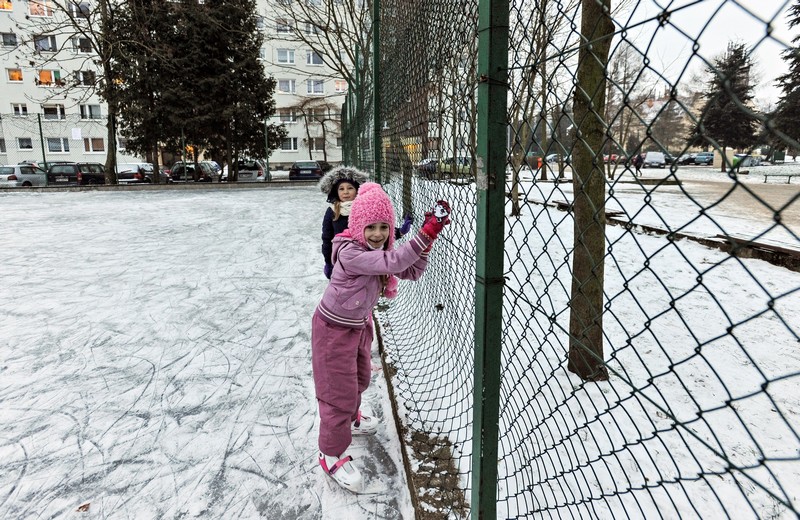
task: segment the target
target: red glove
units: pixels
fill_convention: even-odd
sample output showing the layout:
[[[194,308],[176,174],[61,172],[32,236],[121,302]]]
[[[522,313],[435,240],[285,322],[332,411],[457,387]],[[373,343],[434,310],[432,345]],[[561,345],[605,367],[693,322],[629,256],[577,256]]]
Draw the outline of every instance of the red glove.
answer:
[[[436,239],[444,227],[446,225],[450,223],[449,217],[451,210],[448,202],[443,200],[438,200],[434,206],[433,211],[425,213],[425,220],[423,225],[421,231],[432,239]]]

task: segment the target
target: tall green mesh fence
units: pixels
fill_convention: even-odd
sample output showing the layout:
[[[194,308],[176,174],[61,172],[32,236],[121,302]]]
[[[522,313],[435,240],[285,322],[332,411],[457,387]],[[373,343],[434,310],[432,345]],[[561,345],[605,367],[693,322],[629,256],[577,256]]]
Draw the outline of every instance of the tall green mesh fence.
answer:
[[[800,513],[800,273],[800,164],[794,161],[800,134],[800,2],[781,1],[765,6],[741,0],[606,3],[605,15],[584,16],[595,0],[510,2],[506,128],[506,215],[504,232],[504,284],[497,494],[497,518],[792,518]],[[381,178],[401,214],[411,214],[418,225],[436,198],[451,201],[453,220],[433,249],[429,269],[421,282],[401,284],[401,297],[380,304],[377,314],[400,412],[418,508],[423,518],[468,518],[474,443],[472,431],[478,180],[482,166],[475,143],[488,124],[477,117],[479,13],[484,3],[380,0],[380,138],[374,139],[373,126],[344,126],[363,167],[380,160]],[[369,106],[374,87],[363,85],[348,97]],[[603,73],[592,78],[592,63]]]

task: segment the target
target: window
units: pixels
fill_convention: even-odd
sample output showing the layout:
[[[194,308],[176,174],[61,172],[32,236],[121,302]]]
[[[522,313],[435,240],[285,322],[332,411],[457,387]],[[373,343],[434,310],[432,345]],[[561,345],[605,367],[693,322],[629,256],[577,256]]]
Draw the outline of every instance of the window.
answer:
[[[320,54],[314,51],[307,51],[307,65],[323,65],[324,63],[322,58]]]
[[[65,82],[61,78],[59,70],[41,70],[38,72],[38,76],[35,81],[37,85],[48,86],[64,86]]]
[[[315,137],[310,139],[309,144],[309,149],[313,151],[323,151],[325,147],[325,139],[322,137]]]
[[[5,47],[17,47],[17,37],[15,33],[2,33],[2,45]]]
[[[297,115],[294,109],[281,108],[283,109],[279,109],[279,118],[282,123],[295,123],[297,120]]]
[[[321,0],[307,0],[307,4],[310,6],[321,6]]]
[[[261,47],[260,49],[259,47],[259,59],[261,60],[265,60],[267,56],[267,50],[265,47]]]
[[[0,138],[0,154],[4,154],[7,153],[6,144],[5,145],[5,140],[4,138]]]
[[[266,27],[265,17],[259,16],[256,19],[256,25],[257,29],[262,30],[264,30]]]
[[[9,82],[22,82],[23,78],[22,71],[21,69],[16,68],[14,69],[7,69],[7,77]]]
[[[336,147],[340,147],[339,148],[343,147],[343,138],[341,137],[337,137],[336,140]]]
[[[119,137],[118,140],[118,144],[117,149],[121,151],[127,149],[128,141],[128,139],[126,138]]]
[[[55,36],[51,35],[39,35],[34,37],[34,47],[37,52],[54,52],[57,50],[56,45],[56,41]]]
[[[85,152],[105,152],[104,142],[103,138],[84,138],[84,148]]]
[[[96,77],[94,71],[77,71],[75,74],[75,80],[78,85],[89,86],[94,86]]]
[[[282,19],[276,19],[276,29],[277,33],[290,33],[293,27],[293,23],[292,20]]]
[[[53,8],[51,0],[29,0],[28,3],[29,8],[29,12],[31,16],[45,16],[49,17],[53,16]]]
[[[317,122],[326,119],[327,109],[323,107],[318,108],[310,108],[306,110],[306,120],[310,122]]]
[[[12,106],[14,116],[27,116],[28,112],[27,105],[23,103],[13,103]]]
[[[69,142],[68,138],[46,138],[49,153],[50,152],[69,152]]]
[[[100,105],[80,105],[80,109],[81,119],[101,119],[101,109]]]
[[[279,79],[278,82],[278,91],[282,93],[295,93],[295,79]]]
[[[281,147],[282,150],[291,151],[298,151],[298,140],[297,136],[292,138],[285,138],[282,140]]]
[[[65,112],[64,105],[58,104],[53,105],[42,105],[42,109],[45,119],[65,119]]]
[[[291,49],[277,49],[277,62],[284,64],[295,64],[295,51]]]
[[[335,92],[339,93],[343,93],[347,92],[347,81],[345,80],[335,80],[334,84],[335,88]]]
[[[88,2],[77,2],[75,3],[70,3],[70,14],[77,18],[83,18],[88,19],[90,14],[90,7]]]
[[[12,9],[12,1],[10,0],[0,0],[0,10],[4,10],[11,11]]]
[[[92,46],[90,38],[74,37],[72,40],[72,49],[74,53],[92,53]]]
[[[310,22],[306,22],[305,27],[305,33],[308,34],[319,34],[320,30],[319,26],[315,23]]]
[[[307,91],[308,94],[324,94],[324,80],[320,79],[306,79]]]
[[[17,140],[18,150],[33,150],[32,138],[28,137],[18,137]]]

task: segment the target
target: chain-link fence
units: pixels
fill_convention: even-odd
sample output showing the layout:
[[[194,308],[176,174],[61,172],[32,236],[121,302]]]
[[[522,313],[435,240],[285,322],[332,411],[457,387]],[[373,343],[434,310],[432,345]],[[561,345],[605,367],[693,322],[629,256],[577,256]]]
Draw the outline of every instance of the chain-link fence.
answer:
[[[379,171],[400,212],[413,214],[418,224],[434,200],[445,197],[453,206],[453,222],[435,246],[423,281],[401,285],[401,297],[380,305],[377,315],[401,416],[415,495],[422,518],[463,518],[469,515],[504,518],[677,518],[790,518],[800,512],[800,236],[800,163],[795,163],[800,105],[799,2],[775,2],[766,7],[743,1],[614,3],[583,0],[429,2],[380,0],[378,69],[380,134],[346,120],[346,141],[362,148],[349,157],[377,155]],[[375,95],[368,85],[350,94],[366,106]],[[492,300],[493,289],[502,288],[502,299]]]

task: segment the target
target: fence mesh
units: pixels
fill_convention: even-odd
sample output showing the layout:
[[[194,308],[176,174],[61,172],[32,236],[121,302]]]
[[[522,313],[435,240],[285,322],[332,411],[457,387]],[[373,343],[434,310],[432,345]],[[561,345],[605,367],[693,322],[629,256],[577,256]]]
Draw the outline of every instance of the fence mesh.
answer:
[[[555,518],[796,517],[800,508],[800,342],[797,312],[800,307],[800,192],[796,117],[800,63],[797,46],[800,2],[775,2],[766,8],[742,1],[605,4],[608,15],[586,16],[595,1],[537,0],[509,3],[507,143],[503,321],[497,495],[497,518]],[[445,197],[453,206],[453,221],[432,252],[430,268],[421,282],[402,284],[400,298],[380,304],[377,315],[401,410],[417,498],[422,518],[467,518],[471,488],[477,187],[476,139],[487,123],[477,118],[479,3],[381,0],[379,68],[381,132],[377,143],[367,127],[345,126],[356,157],[378,157],[384,182],[398,209],[420,222],[434,200]],[[591,279],[600,282],[600,304],[588,323],[575,316]],[[601,244],[587,275],[574,264],[593,237]],[[579,377],[570,361],[576,352],[595,368]],[[369,106],[372,88],[364,84],[349,97]],[[601,78],[586,73],[590,63],[600,64]],[[593,344],[588,329],[600,331]]]

